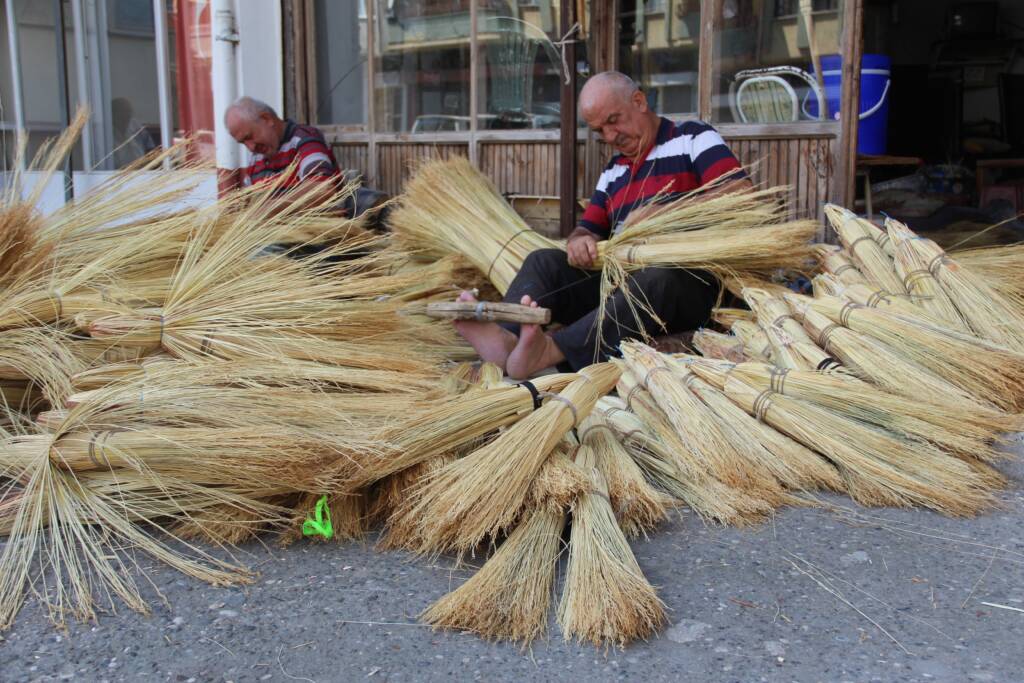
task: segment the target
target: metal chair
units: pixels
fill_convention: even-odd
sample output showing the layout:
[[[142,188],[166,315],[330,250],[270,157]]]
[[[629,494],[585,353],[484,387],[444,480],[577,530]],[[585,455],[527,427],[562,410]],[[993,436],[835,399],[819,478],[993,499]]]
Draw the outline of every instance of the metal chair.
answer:
[[[821,87],[814,76],[803,70],[792,66],[782,66],[760,69],[744,70],[736,73],[730,88],[730,105],[735,120],[745,123],[774,123],[799,121],[801,115],[810,120],[820,120],[825,118],[825,98]],[[795,88],[782,76],[791,76],[801,80],[809,87],[803,103],[799,103]],[[807,109],[807,100],[813,94],[816,100],[817,114],[812,114]]]

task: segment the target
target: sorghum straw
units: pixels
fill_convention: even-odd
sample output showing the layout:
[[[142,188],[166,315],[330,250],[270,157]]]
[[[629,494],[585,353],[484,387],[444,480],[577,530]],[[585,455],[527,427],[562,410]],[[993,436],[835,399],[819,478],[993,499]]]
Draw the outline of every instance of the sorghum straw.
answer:
[[[649,480],[662,490],[685,503],[703,518],[730,525],[745,526],[762,521],[774,509],[769,503],[737,488],[732,488],[721,482],[691,448],[680,440],[675,431],[657,408],[647,391],[641,387],[631,395],[632,412],[618,399],[607,397],[601,400],[601,411],[610,425],[619,432],[621,440]]]
[[[868,281],[849,257],[846,251],[839,246],[824,244],[817,244],[814,248],[820,267],[826,272],[834,276],[841,282],[848,285],[857,284],[868,284]]]
[[[753,322],[756,317],[753,311],[745,309],[716,307],[712,312],[712,319],[724,328],[730,328],[733,323],[738,320]]]
[[[751,445],[752,449],[761,449],[764,455],[758,461],[783,485],[793,491],[809,491],[820,490],[845,491],[844,484],[836,468],[816,453],[753,418],[730,401],[721,390],[705,381],[699,373],[700,365],[698,358],[691,363],[676,362],[673,369],[693,392],[710,408],[718,413],[731,428],[738,438]]]
[[[654,489],[645,479],[642,471],[619,440],[617,433],[610,427],[604,417],[594,411],[584,420],[580,430],[581,444],[591,447],[595,464],[607,483],[610,500],[621,530],[629,537],[644,535],[658,524],[666,519],[673,502],[670,497]]]
[[[862,504],[907,507],[919,505],[953,516],[969,516],[992,506],[995,502],[987,484],[969,465],[924,442],[910,440],[841,416],[809,402],[796,400],[769,390],[761,391],[731,376],[726,380],[725,393],[747,412],[794,439],[824,455],[839,468],[851,497]]]
[[[903,240],[900,245],[915,252],[952,300],[961,314],[975,333],[1013,350],[1024,351],[1024,311],[990,286],[983,280],[961,266],[951,258],[933,241],[919,237]]]
[[[914,318],[901,316],[843,301],[832,296],[808,300],[807,306],[837,323],[878,340],[892,350],[977,397],[995,404],[1009,411],[1019,412],[1024,406],[1024,355],[975,336],[932,325]]]
[[[992,460],[999,456],[990,444],[1001,437],[1000,425],[990,424],[973,419],[956,406],[933,401],[923,396],[912,398],[892,394],[867,383],[851,383],[819,372],[782,370],[758,363],[742,363],[729,370],[730,374],[758,389],[770,389],[794,398],[810,401],[834,412],[895,432],[902,432],[919,439],[930,441],[948,451],[964,457]],[[695,361],[694,370],[700,374],[701,364]],[[1018,415],[1017,422],[1024,421]]]
[[[573,509],[573,523],[565,581],[558,607],[558,622],[566,639],[588,640],[598,646],[623,645],[638,638],[647,639],[667,622],[665,608],[641,570],[617,522],[609,500],[607,484],[597,467],[592,449],[583,444],[577,452],[576,463],[592,476],[593,491],[582,496]]]
[[[635,342],[624,342],[621,347],[624,362],[629,372],[619,387],[631,389],[639,384],[647,389],[681,441],[690,445],[714,476],[730,486],[741,489],[776,505],[789,500],[775,478],[765,467],[762,459],[765,454],[758,444],[747,443],[738,438],[723,418],[705,404],[675,375],[669,362],[654,350]]]
[[[609,362],[588,366],[555,397],[549,398],[540,409],[532,412],[482,447],[430,476],[411,496],[408,506],[411,518],[419,519],[425,544],[422,552],[471,551],[484,540],[506,529],[514,522],[526,499],[531,483],[547,457],[563,437],[589,413],[598,398],[609,392],[618,378],[619,370]]]
[[[472,389],[460,395],[420,401],[417,405],[411,406],[405,417],[386,427],[377,437],[380,442],[387,445],[380,456],[366,463],[354,482],[358,486],[366,485],[436,455],[454,451],[471,444],[502,428],[516,423],[534,410],[534,396],[524,385],[501,385],[486,388]],[[578,377],[573,374],[555,374],[536,378],[532,383],[538,392],[559,392]]]
[[[1024,305],[1024,244],[1013,244],[1011,245],[983,247],[968,249],[958,249],[951,254],[955,261],[1010,300]]]
[[[921,251],[914,249],[908,240],[914,240],[917,236],[902,223],[889,219],[885,224],[895,246],[895,267],[914,303],[926,311],[932,317],[957,330],[970,331],[969,324],[930,269]]]
[[[828,203],[825,207],[825,214],[833,228],[863,275],[887,291],[894,294],[905,294],[906,290],[901,279],[896,273],[892,258],[878,242],[879,234],[885,235],[880,229],[844,208]]]
[[[693,345],[703,356],[735,362],[742,362],[749,359],[742,340],[735,336],[721,333],[705,328],[701,328],[694,333],[693,340]]]
[[[522,641],[525,645],[544,633],[551,602],[565,516],[563,512],[541,507],[531,508],[497,550],[470,579],[429,607],[421,616],[422,620],[437,627],[471,631],[485,638]]]
[[[1009,417],[989,401],[977,397],[897,353],[881,342],[835,323],[809,306],[809,299],[792,296],[786,298],[794,313],[820,347],[841,360],[843,364],[859,378],[870,381],[890,392],[912,398],[924,396],[956,406],[966,413],[972,413],[996,422],[1007,421]]]
[[[557,243],[532,230],[501,196],[490,181],[464,157],[456,156],[448,159],[432,161],[421,165],[405,186],[403,197],[388,217],[398,245],[422,258],[430,259],[461,253],[504,294],[528,254],[537,249],[558,247]]]
[[[875,308],[887,312],[924,320],[931,324],[969,331],[966,326],[958,327],[936,317],[929,311],[915,303],[912,296],[896,296],[869,284],[844,285],[829,274],[818,274],[813,279],[815,297],[829,296],[841,298],[866,307]]]
[[[731,329],[733,334],[743,343],[744,353],[753,359],[760,360],[766,362],[771,362],[773,349],[770,341],[765,333],[756,322],[738,321],[734,322]]]

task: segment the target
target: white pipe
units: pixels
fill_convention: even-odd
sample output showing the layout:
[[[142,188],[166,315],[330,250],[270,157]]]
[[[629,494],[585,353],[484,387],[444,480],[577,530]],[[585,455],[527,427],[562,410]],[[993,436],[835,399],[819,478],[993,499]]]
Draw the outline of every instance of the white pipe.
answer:
[[[156,58],[158,99],[161,141],[161,145],[164,150],[169,149],[172,144],[172,130],[171,101],[169,69],[168,37],[166,15],[166,5],[164,0],[153,0],[154,26]],[[165,169],[170,169],[170,159],[166,157],[163,163]]]
[[[17,134],[27,134],[26,127],[21,72],[20,47],[16,21],[14,0],[6,0],[8,43],[10,58],[15,122]],[[20,160],[24,164],[24,159]]]
[[[227,108],[238,96],[238,83],[236,59],[236,50],[239,38],[236,28],[233,4],[232,0],[212,0],[213,24],[212,70],[212,81],[215,129],[216,162],[218,169],[234,170],[238,168],[240,159],[239,146],[230,135],[224,123],[224,114]]]
[[[81,0],[71,0],[72,15],[73,23],[76,73],[77,93],[77,105],[86,107],[88,103],[88,80],[86,75],[85,42],[85,28]],[[86,124],[82,130],[82,144],[83,170],[88,171],[93,170],[93,153],[91,124]]]

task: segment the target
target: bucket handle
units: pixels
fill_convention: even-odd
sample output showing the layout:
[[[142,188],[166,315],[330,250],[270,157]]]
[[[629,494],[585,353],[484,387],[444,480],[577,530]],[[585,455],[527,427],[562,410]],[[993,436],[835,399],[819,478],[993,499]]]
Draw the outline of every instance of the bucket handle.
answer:
[[[886,99],[891,83],[891,79],[887,79],[882,93],[877,103],[869,109],[859,115],[859,120],[863,120],[875,114],[883,105]]]

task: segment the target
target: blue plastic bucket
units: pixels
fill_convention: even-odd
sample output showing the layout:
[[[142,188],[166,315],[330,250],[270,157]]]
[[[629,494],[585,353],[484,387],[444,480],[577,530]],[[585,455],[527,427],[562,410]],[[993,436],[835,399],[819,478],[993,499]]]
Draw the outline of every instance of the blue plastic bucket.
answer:
[[[864,54],[862,60],[860,91],[860,121],[858,127],[858,153],[872,155],[884,154],[886,150],[891,60],[886,55]],[[840,54],[822,55],[820,59],[823,77],[827,112],[830,118],[839,120],[842,68]],[[813,117],[817,117],[817,103],[812,97],[808,103],[807,110]]]

